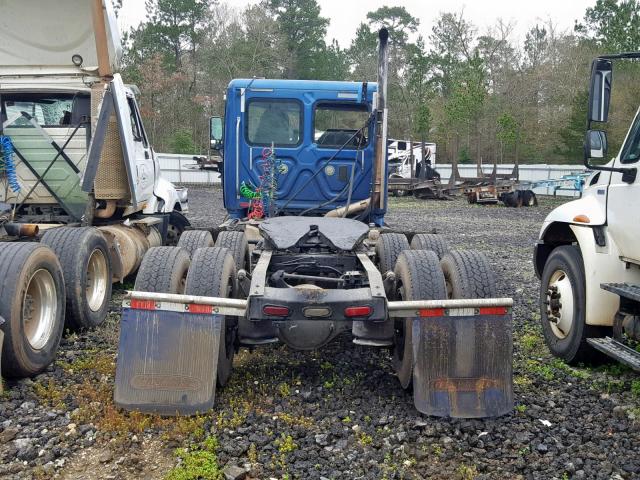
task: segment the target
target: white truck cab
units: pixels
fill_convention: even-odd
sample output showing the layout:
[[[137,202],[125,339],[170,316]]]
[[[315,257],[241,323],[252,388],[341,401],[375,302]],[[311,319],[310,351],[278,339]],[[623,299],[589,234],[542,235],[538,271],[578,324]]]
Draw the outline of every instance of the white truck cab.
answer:
[[[101,209],[111,209],[114,201],[125,216],[139,211],[147,214],[186,210],[186,192],[162,180],[159,165],[146,134],[133,89],[125,85],[117,72],[122,54],[119,32],[110,0],[67,0],[52,2],[28,2],[13,0],[4,4],[0,24],[0,109],[3,133],[15,140],[16,147],[25,158],[16,162],[17,180],[21,187],[16,197],[0,192],[0,201],[49,208],[56,205],[72,218],[80,214],[82,191],[93,194]],[[115,107],[101,126],[98,119],[107,90]],[[92,148],[96,153],[96,162],[100,163],[93,178],[84,178]],[[50,151],[54,152],[63,148],[62,160],[55,163],[45,176]],[[100,145],[92,144],[103,125],[107,132]]]
[[[640,341],[640,204],[640,176],[637,171],[640,160],[640,111],[638,111],[619,153],[606,165],[591,165],[589,159],[603,159],[607,152],[607,137],[605,131],[588,129],[585,140],[585,165],[594,172],[588,179],[582,198],[567,203],[553,210],[544,221],[534,253],[534,266],[541,281],[540,300],[542,327],[546,342],[553,354],[569,362],[589,361],[599,351],[618,359],[636,369],[640,368],[640,355],[626,345],[627,340]],[[613,60],[628,58],[640,58],[640,53],[631,53],[596,58],[593,63],[590,89],[588,122],[607,122],[612,83]]]
[[[126,86],[118,72],[121,55],[120,38],[110,0],[71,0],[41,1],[5,0],[0,17],[0,235],[0,327],[1,371],[5,377],[35,376],[53,362],[64,328],[79,330],[95,327],[105,320],[109,307],[112,283],[136,273],[147,250],[176,242],[189,221],[182,215],[187,209],[187,192],[162,178],[159,163],[149,142],[132,86]]]

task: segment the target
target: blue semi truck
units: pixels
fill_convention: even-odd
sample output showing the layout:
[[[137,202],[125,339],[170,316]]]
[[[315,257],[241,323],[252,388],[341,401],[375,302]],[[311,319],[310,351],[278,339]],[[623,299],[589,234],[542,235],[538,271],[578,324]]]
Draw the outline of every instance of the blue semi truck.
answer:
[[[485,256],[476,251],[451,251],[439,235],[402,233],[389,228],[383,220],[387,207],[387,110],[386,106],[387,30],[379,32],[378,82],[330,82],[287,80],[233,80],[227,89],[225,117],[211,119],[211,142],[223,155],[223,197],[230,218],[218,229],[215,240],[209,231],[188,230],[181,235],[177,247],[153,247],[144,257],[134,288],[124,301],[114,397],[121,408],[171,415],[203,412],[213,407],[216,388],[228,382],[236,350],[281,342],[297,350],[319,349],[342,333],[350,333],[355,344],[390,350],[393,365],[402,387],[412,391],[414,404],[421,413],[440,416],[471,417],[500,416],[513,407],[512,378],[511,298],[496,298],[495,278]]]

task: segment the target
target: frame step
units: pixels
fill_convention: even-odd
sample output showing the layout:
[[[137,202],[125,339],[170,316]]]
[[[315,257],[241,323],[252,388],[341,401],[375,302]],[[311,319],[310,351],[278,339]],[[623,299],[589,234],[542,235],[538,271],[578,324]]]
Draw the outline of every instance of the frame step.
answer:
[[[640,302],[640,285],[633,284],[627,283],[601,283],[601,288],[605,290],[613,293],[623,298],[631,300],[636,302]]]
[[[610,337],[606,337],[602,338],[588,338],[587,341],[593,347],[609,356],[630,367],[634,370],[640,372],[640,353],[632,349],[620,342]]]

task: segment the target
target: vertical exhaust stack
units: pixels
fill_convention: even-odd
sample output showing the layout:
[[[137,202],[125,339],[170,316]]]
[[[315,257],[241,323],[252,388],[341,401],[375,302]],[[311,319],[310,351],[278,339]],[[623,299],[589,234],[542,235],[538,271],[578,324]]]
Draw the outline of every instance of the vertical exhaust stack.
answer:
[[[387,97],[388,71],[388,42],[389,34],[387,28],[381,28],[378,35],[379,39],[377,81],[378,86],[377,95],[376,118],[376,139],[374,173],[374,183],[372,193],[372,203],[371,207],[373,212],[385,209],[386,197],[385,193],[386,185],[386,168],[387,140],[387,118],[388,110],[386,105]]]

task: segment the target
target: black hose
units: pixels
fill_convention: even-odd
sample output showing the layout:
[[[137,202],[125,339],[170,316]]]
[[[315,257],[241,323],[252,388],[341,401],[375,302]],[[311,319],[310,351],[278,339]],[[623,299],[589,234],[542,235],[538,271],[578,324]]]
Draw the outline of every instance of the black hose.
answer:
[[[312,176],[308,178],[306,182],[289,198],[282,207],[279,208],[279,211],[283,211],[295,198],[317,175],[321,173],[328,164],[335,159],[338,154],[359,134],[366,128],[370,125],[370,123],[374,117],[374,114],[371,114],[367,120],[364,126],[358,130],[335,152],[333,156],[326,160],[323,164]],[[357,156],[357,152],[360,150],[356,150],[356,158]],[[321,206],[312,208],[320,208]],[[357,161],[357,159],[353,162]]]
[[[320,204],[313,207],[311,207],[305,210],[298,214],[298,216],[303,216],[308,213],[323,207],[339,199],[345,192],[349,186],[350,185],[345,185],[345,187],[336,195],[332,198]]]

